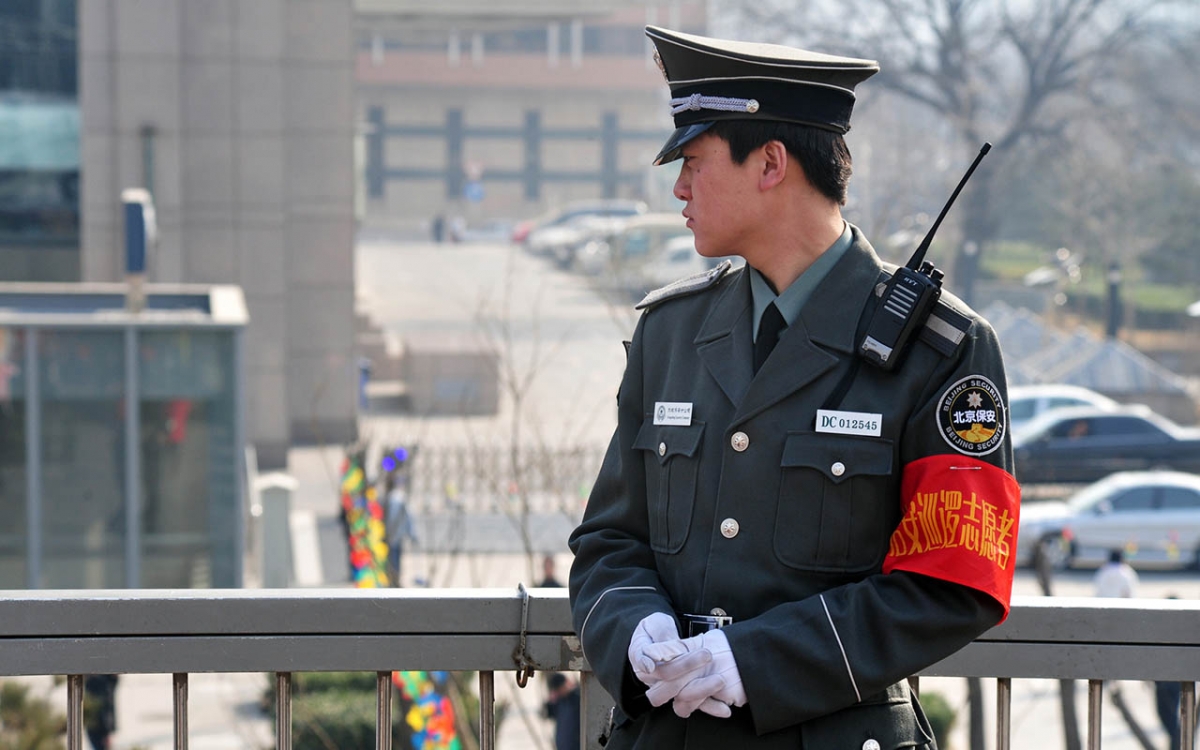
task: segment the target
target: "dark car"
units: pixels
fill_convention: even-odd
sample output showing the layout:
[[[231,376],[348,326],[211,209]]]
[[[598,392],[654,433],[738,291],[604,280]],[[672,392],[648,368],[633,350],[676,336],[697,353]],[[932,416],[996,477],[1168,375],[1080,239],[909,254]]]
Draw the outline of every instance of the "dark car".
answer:
[[[1064,408],[1052,411],[1015,431],[1013,440],[1016,478],[1023,484],[1092,482],[1118,471],[1169,469],[1188,472],[1200,472],[1200,430],[1181,427],[1144,406],[1135,405],[1106,409],[1091,407]]]

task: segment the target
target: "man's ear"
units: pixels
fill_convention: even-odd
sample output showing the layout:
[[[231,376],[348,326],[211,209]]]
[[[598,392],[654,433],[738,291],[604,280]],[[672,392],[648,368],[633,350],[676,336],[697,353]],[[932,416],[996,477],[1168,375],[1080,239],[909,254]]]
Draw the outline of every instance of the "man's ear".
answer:
[[[771,140],[761,147],[762,151],[762,172],[760,176],[760,189],[768,190],[783,182],[786,175],[788,164],[788,154],[785,146],[779,140]]]

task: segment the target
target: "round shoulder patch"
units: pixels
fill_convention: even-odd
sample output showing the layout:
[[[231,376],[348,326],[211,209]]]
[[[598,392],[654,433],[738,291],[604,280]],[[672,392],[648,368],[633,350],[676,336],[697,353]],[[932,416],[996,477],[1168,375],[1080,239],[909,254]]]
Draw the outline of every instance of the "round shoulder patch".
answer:
[[[988,378],[978,375],[973,375],[964,378],[951,385],[941,397],[937,414],[939,432],[948,444],[960,453],[977,456],[989,454],[999,447],[1005,435],[1007,422],[1004,405],[997,388]]]

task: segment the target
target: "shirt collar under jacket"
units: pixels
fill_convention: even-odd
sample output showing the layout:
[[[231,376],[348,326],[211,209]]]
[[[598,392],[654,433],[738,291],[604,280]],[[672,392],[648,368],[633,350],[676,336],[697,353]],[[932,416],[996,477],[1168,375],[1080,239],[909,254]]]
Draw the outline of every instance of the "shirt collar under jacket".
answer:
[[[801,310],[812,293],[851,246],[853,242],[853,235],[848,223],[844,223],[843,233],[814,263],[780,294],[776,295],[757,269],[750,268],[750,283],[753,305],[753,334],[756,341],[763,312],[771,302],[775,301],[776,305],[788,326],[792,325],[799,316]]]

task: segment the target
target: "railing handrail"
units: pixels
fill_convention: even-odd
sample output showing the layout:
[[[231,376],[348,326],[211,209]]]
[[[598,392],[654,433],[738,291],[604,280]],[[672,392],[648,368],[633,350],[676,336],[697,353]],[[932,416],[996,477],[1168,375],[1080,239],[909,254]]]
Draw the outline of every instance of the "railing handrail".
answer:
[[[515,589],[301,589],[0,591],[0,675],[129,672],[377,671],[387,669],[516,669],[512,654],[521,634],[522,595]],[[922,672],[927,675],[1040,678],[1195,680],[1200,676],[1200,602],[1185,600],[1016,597],[1008,619],[956,654]],[[566,590],[530,588],[526,636],[529,652],[538,669],[588,670],[571,624]]]
[[[583,671],[581,747],[597,750],[611,700],[591,675],[572,627],[565,589],[311,589],[0,591],[0,676],[68,674],[68,747],[82,747],[83,674],[173,673],[176,747],[186,749],[188,672],[274,672],[277,686],[277,748],[291,750],[291,672],[350,671],[377,673],[377,749],[391,749],[391,670],[460,670],[480,672],[480,748],[494,748],[494,672],[515,670],[520,662],[539,670]],[[1104,679],[1142,679],[1181,682],[1180,726],[1187,741],[1195,727],[1195,681],[1200,675],[1200,601],[1015,597],[1009,619],[922,675],[996,677],[997,681],[997,749],[1010,748],[1011,678],[1088,679],[1088,749],[1099,749],[1100,696]]]

